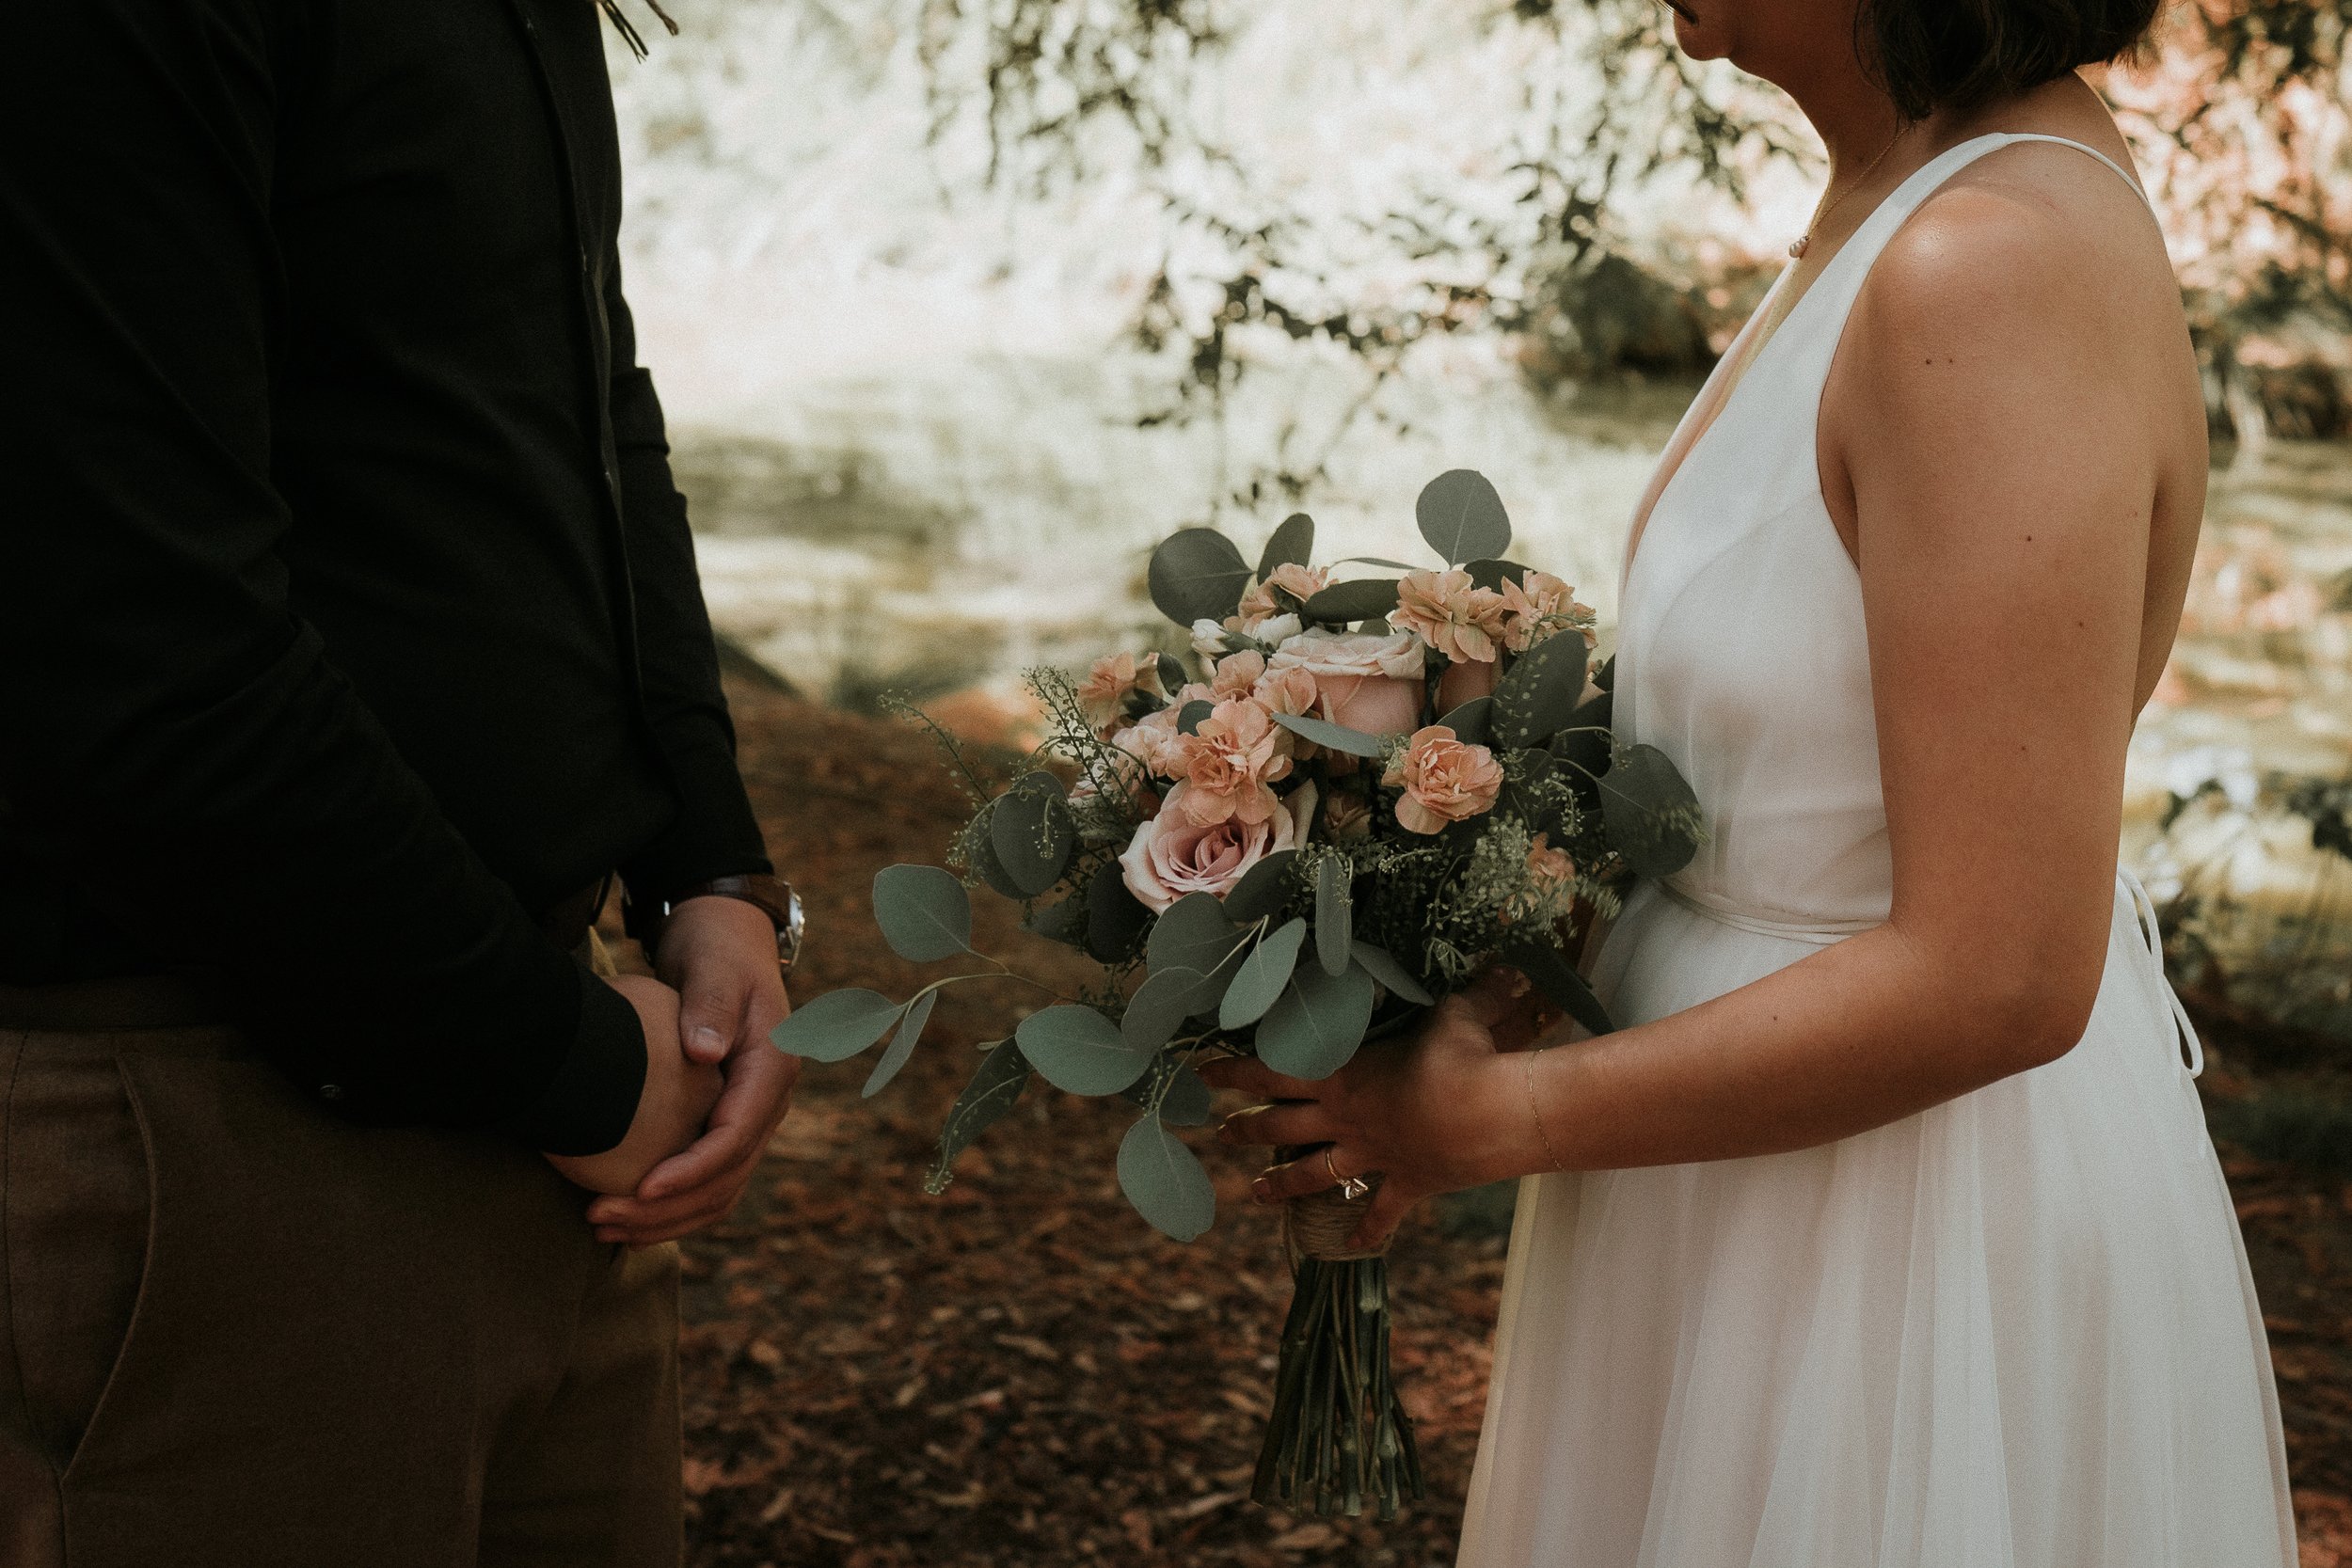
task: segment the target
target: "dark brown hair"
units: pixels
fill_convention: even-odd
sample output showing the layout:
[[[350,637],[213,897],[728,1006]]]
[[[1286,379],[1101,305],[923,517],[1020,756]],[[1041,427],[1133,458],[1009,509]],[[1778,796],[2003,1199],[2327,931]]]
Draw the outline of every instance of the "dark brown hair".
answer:
[[[2144,40],[2162,8],[2162,0],[1861,0],[1856,16],[1857,40],[1866,64],[1906,119],[1916,120],[1945,109],[1965,112],[2041,86],[2082,66],[2106,62],[2130,52]]]

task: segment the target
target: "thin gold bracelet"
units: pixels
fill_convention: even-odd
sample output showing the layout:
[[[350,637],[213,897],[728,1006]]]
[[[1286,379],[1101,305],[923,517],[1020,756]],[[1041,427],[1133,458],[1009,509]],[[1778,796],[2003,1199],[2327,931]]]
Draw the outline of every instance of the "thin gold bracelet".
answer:
[[[1540,1053],[1538,1050],[1531,1049],[1524,1052],[1530,1109],[1545,1153],[1551,1163],[1550,1169],[1555,1172],[1565,1170],[1566,1165],[1551,1144],[1541,1114],[1535,1077],[1535,1058]]]

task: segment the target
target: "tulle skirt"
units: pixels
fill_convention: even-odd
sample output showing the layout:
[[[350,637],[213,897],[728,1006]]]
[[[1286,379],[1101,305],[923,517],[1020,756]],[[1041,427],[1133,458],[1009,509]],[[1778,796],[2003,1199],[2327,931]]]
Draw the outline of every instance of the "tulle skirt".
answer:
[[[1472,1568],[2295,1568],[2296,1551],[2275,1385],[2242,1241],[2171,1018],[2169,998],[2129,895],[2120,894],[2105,981],[2085,1039],[2064,1058],[1901,1121],[1823,1148],[1740,1161],[1529,1179],[1519,1191],[1490,1393],[1458,1561]],[[1728,925],[1645,887],[1603,948],[1595,982],[1622,1022],[1642,1022],[1692,1006],[1797,960],[1816,943]]]

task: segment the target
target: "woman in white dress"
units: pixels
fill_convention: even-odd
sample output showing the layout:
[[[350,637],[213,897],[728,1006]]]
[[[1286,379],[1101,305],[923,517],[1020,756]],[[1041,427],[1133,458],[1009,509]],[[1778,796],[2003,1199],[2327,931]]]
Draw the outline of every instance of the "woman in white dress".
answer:
[[[2156,0],[1675,0],[1677,39],[1785,87],[1830,148],[1834,173],[1811,234],[1677,433],[1634,523],[1622,599],[1615,721],[1674,759],[1697,790],[1711,835],[1689,869],[1631,897],[1593,970],[1620,1030],[1518,1054],[1496,1049],[1508,995],[1498,982],[1449,1003],[1409,1050],[1367,1053],[1332,1081],[1302,1084],[1237,1061],[1214,1075],[1277,1102],[1232,1118],[1229,1139],[1324,1148],[1259,1181],[1261,1202],[1380,1173],[1369,1239],[1428,1194],[1523,1176],[1488,1406],[1460,1556],[1465,1568],[2284,1568],[2296,1560],[2275,1386],[2239,1233],[2192,1082],[2199,1048],[2164,979],[2145,894],[2116,867],[2125,746],[2173,641],[2207,482],[2204,410],[2173,275],[2118,131],[2076,69],[2123,51],[2150,23]]]

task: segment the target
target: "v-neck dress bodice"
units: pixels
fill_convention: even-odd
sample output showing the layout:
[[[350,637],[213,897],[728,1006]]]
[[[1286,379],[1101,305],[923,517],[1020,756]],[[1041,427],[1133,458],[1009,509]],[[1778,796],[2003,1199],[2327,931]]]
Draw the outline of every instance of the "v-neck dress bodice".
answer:
[[[1462,1568],[2295,1568],[2276,1389],[2241,1239],[2194,1087],[2195,1037],[2165,981],[2146,895],[2120,871],[2106,974],[2084,1040],[2060,1060],[1852,1138],[1787,1154],[1702,1164],[1531,1178],[1520,1189],[1484,1435],[1466,1515]],[[1710,837],[1687,869],[1635,892],[1596,961],[1593,983],[1622,1025],[1702,1005],[1885,919],[1893,893],[1861,583],[1824,502],[1815,457],[1818,407],[1847,319],[1874,259],[1909,215],[1961,167],[2026,137],[2001,134],[1955,146],[1907,179],[1829,260],[1721,400],[1705,390],[1692,418],[1705,420],[1643,518],[1622,592],[1615,719],[1621,730],[1665,752],[1695,787]]]

